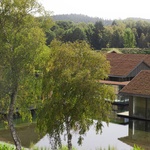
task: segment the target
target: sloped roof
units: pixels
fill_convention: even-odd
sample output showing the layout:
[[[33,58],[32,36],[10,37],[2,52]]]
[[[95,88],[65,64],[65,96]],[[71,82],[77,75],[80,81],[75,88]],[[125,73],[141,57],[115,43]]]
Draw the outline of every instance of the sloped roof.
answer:
[[[110,73],[110,75],[115,76],[126,76],[137,67],[140,63],[144,62],[145,63],[149,66],[150,66],[150,55],[142,54],[121,54],[113,53],[109,53],[107,54],[106,55],[107,59],[110,63],[111,68]]]
[[[147,57],[144,59],[144,61],[145,63],[150,66],[150,54],[145,56]]]
[[[126,85],[120,92],[120,94],[124,94],[133,95],[144,97],[150,97],[150,70],[143,70],[129,82],[130,83]]]

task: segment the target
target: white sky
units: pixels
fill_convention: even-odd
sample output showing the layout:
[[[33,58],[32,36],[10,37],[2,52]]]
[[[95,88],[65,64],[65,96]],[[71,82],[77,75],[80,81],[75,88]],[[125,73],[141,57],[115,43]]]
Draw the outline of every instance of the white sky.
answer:
[[[105,19],[124,19],[128,17],[138,17],[148,19],[150,19],[150,0],[39,0],[41,4],[45,7],[45,9],[53,12],[53,15],[62,14],[72,14],[70,13],[76,14],[80,14],[87,15],[93,17],[97,17]]]

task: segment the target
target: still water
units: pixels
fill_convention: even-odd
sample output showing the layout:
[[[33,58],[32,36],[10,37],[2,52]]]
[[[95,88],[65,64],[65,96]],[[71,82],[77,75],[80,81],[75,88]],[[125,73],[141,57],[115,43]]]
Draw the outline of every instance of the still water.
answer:
[[[84,137],[83,143],[82,146],[78,146],[77,142],[78,138],[78,134],[74,133],[72,143],[73,141],[73,146],[79,150],[94,150],[102,148],[108,148],[109,144],[110,146],[114,146],[118,150],[130,150],[133,148],[127,144],[126,144],[118,139],[118,138],[127,136],[128,134],[128,125],[122,125],[110,123],[108,127],[106,123],[103,123],[104,127],[103,128],[102,134],[96,134],[94,130],[94,126],[90,128],[90,129]],[[49,145],[49,140],[47,135],[41,139],[41,140],[36,143],[36,146],[41,147],[43,146],[48,147]],[[63,144],[65,145],[67,144],[66,141],[63,140]],[[64,139],[64,136],[62,136],[62,139]]]
[[[78,133],[73,133],[73,140],[72,142],[74,147],[75,147],[79,150],[97,150],[101,148],[108,148],[109,145],[114,147],[118,150],[131,150],[134,145],[134,144],[138,145],[142,147],[146,150],[150,150],[150,122],[141,121],[139,120],[130,120],[128,124],[124,125],[122,124],[110,123],[109,123],[108,127],[107,125],[104,121],[103,126],[104,126],[101,134],[96,134],[94,130],[94,127],[91,127],[90,129],[84,137],[83,143],[82,146],[78,146],[77,141],[78,137]],[[50,147],[49,137],[46,135],[42,137],[39,136],[35,130],[36,128],[36,124],[29,124],[24,126],[17,129],[17,131],[21,139],[23,147],[28,147],[32,144],[31,143],[37,146],[38,147]],[[8,130],[0,129],[0,141],[3,141],[11,143],[12,141],[10,134]],[[62,134],[62,142],[64,146],[68,143],[64,140],[64,136]]]

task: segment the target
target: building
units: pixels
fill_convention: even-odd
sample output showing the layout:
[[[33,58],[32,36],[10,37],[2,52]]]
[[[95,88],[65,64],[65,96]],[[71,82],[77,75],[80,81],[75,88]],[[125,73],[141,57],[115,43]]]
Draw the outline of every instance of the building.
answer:
[[[138,76],[136,76],[132,79],[130,83],[123,87],[125,88],[121,89],[119,93],[122,95],[127,96],[129,96],[129,117],[141,119],[148,120],[150,120],[150,70],[142,70],[141,72],[136,75]]]
[[[113,53],[109,53],[105,55],[107,59],[110,63],[111,68],[110,69],[110,73],[107,80],[99,81],[103,84],[107,84],[113,86],[115,91],[116,97],[116,98],[113,104],[113,109],[116,110],[120,110],[117,112],[121,112],[128,109],[129,101],[129,95],[127,94],[119,94],[120,91],[125,87],[135,78],[137,74],[143,70],[150,70],[150,55],[142,54],[123,54]]]
[[[129,81],[133,79],[141,70],[149,70],[150,68],[150,55],[140,54],[123,54],[113,53],[109,53],[106,55],[108,62],[109,60],[111,68],[110,70],[109,79],[107,80],[114,81],[118,81],[120,82],[125,81]]]
[[[111,68],[108,80],[102,81],[100,82],[103,83],[108,84],[114,86],[114,87],[117,97],[114,104],[118,104],[124,104],[128,102],[128,110],[127,108],[125,112],[118,113],[118,116],[125,118],[130,118],[128,124],[129,122],[128,131],[128,135],[124,137],[119,138],[119,140],[132,146],[135,144],[140,146],[146,150],[150,149],[150,116],[150,55],[138,54],[125,54],[109,53],[111,54],[107,54],[107,58],[110,62]],[[118,87],[118,91],[116,91],[117,86]]]

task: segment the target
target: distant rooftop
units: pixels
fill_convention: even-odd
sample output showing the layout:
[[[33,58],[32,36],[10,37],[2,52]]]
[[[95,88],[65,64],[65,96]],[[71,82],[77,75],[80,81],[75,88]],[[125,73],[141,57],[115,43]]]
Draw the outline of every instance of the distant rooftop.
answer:
[[[148,66],[150,67],[150,55],[142,54],[125,54],[111,53],[107,53],[106,55],[107,59],[110,63],[111,68],[110,72],[110,76],[124,76],[124,77],[126,76],[137,67],[140,63],[144,63]]]
[[[130,83],[125,86],[120,92],[120,94],[125,94],[138,96],[145,97],[150,97],[150,70],[144,70],[142,71],[130,81]]]

